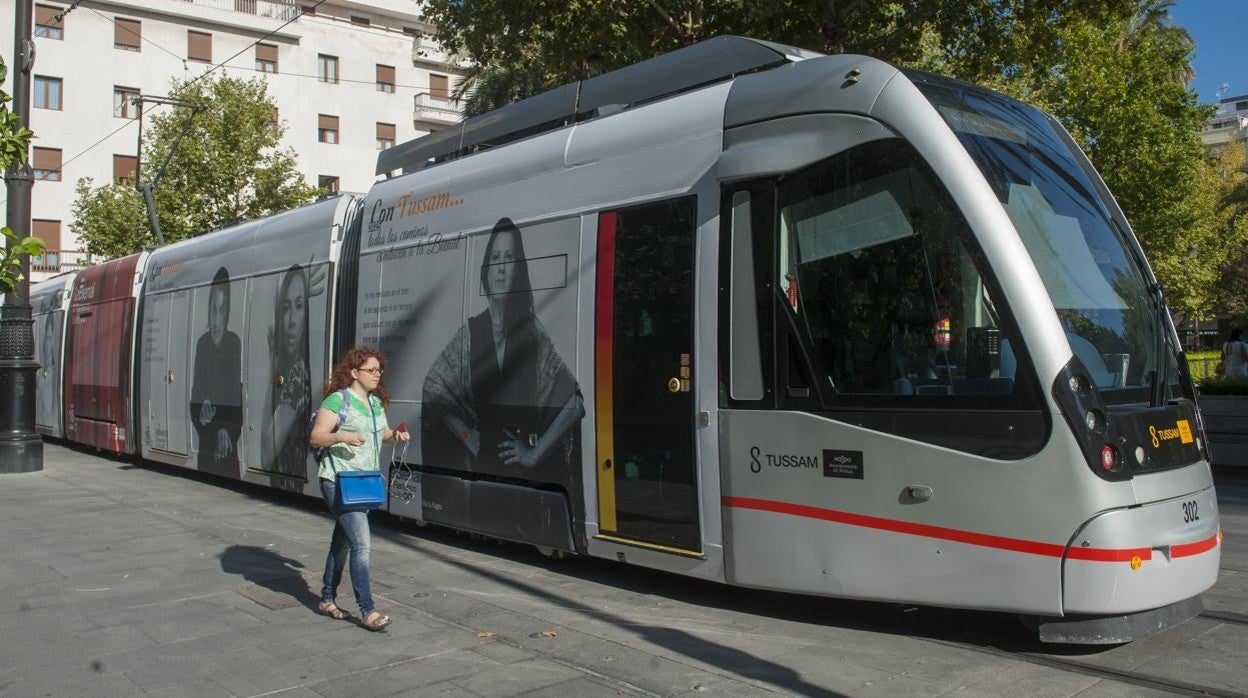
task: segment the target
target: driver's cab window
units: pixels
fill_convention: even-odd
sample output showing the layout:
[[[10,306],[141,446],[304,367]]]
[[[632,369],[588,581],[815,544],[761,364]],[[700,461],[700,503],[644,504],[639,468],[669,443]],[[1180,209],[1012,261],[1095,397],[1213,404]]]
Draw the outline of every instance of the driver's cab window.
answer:
[[[781,184],[776,288],[801,337],[823,390],[842,404],[855,402],[855,396],[885,395],[909,398],[963,396],[1011,396],[1014,392],[1017,363],[1014,350],[1021,347],[1003,317],[1004,306],[979,253],[967,247],[968,227],[942,187],[911,146],[897,139],[864,144],[784,179]]]

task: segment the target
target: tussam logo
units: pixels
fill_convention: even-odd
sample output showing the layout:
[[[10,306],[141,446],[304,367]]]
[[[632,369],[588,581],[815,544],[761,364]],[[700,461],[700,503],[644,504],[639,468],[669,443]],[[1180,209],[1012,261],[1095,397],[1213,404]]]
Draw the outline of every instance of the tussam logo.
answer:
[[[1189,420],[1178,420],[1174,428],[1167,428],[1159,429],[1154,426],[1149,426],[1149,433],[1153,448],[1159,448],[1162,442],[1179,439],[1181,444],[1188,444],[1193,443],[1194,439],[1191,430]]]

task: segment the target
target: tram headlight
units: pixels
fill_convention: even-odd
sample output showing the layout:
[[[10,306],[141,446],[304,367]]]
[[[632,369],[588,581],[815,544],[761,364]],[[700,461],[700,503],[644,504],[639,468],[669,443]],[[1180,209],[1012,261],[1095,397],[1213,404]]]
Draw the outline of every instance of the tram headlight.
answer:
[[[1099,432],[1104,428],[1105,421],[1097,410],[1089,410],[1085,416],[1085,423],[1088,429],[1095,433]]]

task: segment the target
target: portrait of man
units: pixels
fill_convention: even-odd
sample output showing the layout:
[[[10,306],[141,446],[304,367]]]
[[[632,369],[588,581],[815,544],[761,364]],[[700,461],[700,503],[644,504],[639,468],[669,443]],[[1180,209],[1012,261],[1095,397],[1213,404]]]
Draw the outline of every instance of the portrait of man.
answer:
[[[239,336],[229,329],[230,299],[230,278],[227,270],[222,266],[215,274],[208,294],[207,327],[196,343],[190,404],[192,424],[198,437],[197,469],[223,475],[238,476],[238,441],[241,430],[241,342]]]

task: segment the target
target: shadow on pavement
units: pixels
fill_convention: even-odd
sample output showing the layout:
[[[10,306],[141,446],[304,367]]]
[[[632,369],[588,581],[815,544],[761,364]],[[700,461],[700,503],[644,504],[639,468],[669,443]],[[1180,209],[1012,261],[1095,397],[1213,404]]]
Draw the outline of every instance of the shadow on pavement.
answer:
[[[219,557],[223,573],[241,575],[245,580],[270,591],[278,598],[287,597],[312,610],[316,609],[320,598],[310,590],[306,578],[302,575],[303,563],[279,554],[271,550],[254,546],[230,545]]]

